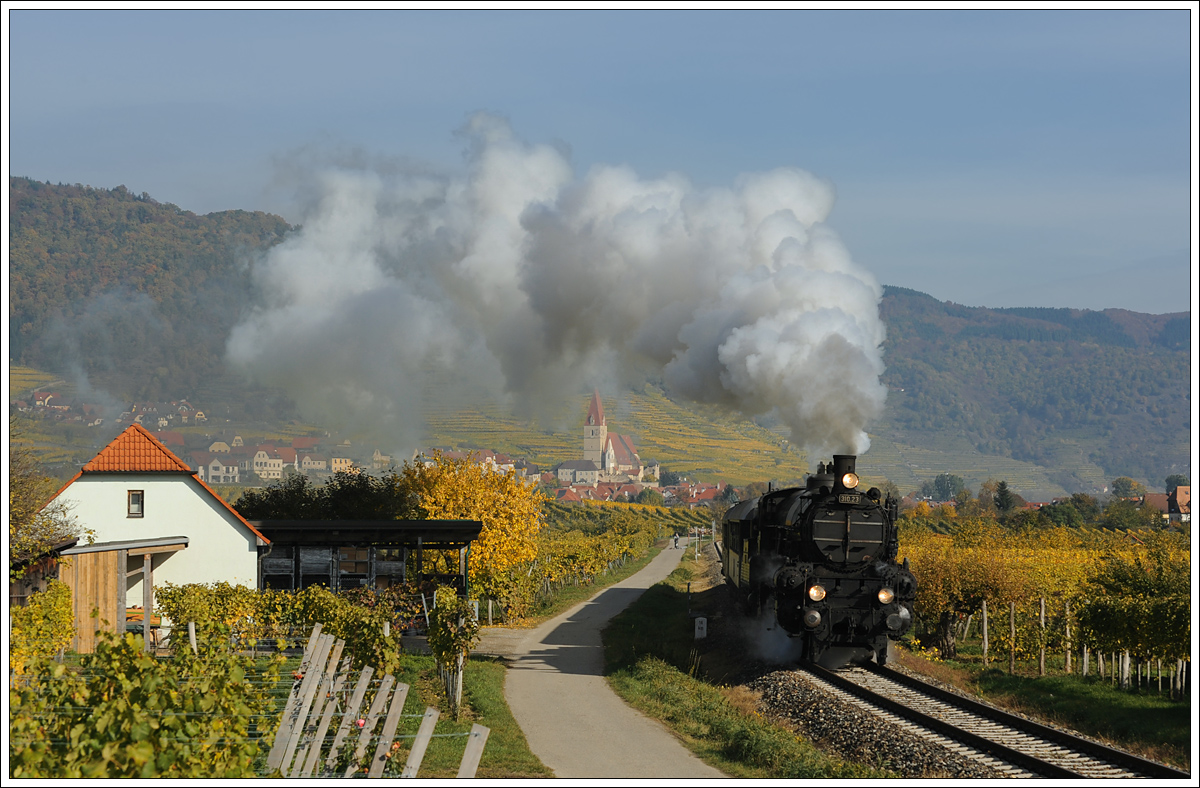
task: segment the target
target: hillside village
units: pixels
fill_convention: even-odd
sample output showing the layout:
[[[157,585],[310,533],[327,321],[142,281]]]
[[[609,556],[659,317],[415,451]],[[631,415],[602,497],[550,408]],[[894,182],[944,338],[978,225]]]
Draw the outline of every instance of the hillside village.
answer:
[[[50,391],[38,391],[11,403],[11,410],[46,421],[79,425],[99,429],[123,428],[138,423],[195,470],[199,479],[209,484],[262,486],[291,473],[304,474],[320,485],[338,472],[379,473],[404,461],[375,448],[368,449],[329,435],[296,437],[287,442],[256,437],[243,430],[181,431],[183,427],[205,427],[210,423],[205,411],[184,399],[159,402],[131,402],[114,418],[107,420],[103,406]],[[662,469],[658,462],[641,458],[631,436],[610,431],[598,391],[594,391],[586,414],[580,455],[544,470],[526,460],[484,448],[465,451],[435,446],[415,452],[408,460],[431,463],[437,454],[452,459],[469,459],[499,473],[512,473],[531,483],[542,485],[560,503],[589,501],[636,502],[646,489],[655,491],[667,505],[699,506],[730,498],[733,489],[723,481],[708,483],[682,481],[668,485],[660,484]]]

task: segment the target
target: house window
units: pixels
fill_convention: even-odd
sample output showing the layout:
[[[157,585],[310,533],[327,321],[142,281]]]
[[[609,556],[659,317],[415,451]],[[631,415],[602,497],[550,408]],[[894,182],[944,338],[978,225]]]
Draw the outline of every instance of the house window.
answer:
[[[144,492],[141,490],[129,490],[127,502],[127,515],[131,518],[139,518],[143,517],[144,511]]]

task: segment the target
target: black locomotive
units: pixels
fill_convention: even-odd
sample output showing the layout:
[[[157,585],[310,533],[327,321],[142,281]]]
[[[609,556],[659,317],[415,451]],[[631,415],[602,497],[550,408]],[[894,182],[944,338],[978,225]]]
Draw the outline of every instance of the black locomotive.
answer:
[[[834,455],[833,463],[819,465],[818,472],[807,477],[805,487],[774,490],[731,507],[723,518],[723,573],[752,616],[773,603],[775,620],[789,635],[802,640],[802,659],[827,664],[875,659],[881,665],[887,661],[887,640],[900,638],[911,626],[916,582],[907,565],[897,565],[897,502],[889,496],[884,502],[877,487],[860,493],[854,455]]]

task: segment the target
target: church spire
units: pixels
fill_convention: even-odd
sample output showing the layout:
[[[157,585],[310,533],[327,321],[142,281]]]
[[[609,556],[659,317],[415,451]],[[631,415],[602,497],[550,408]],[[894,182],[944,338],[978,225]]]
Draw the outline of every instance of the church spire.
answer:
[[[587,417],[587,424],[590,426],[606,426],[604,412],[598,389],[595,389],[590,404]]]

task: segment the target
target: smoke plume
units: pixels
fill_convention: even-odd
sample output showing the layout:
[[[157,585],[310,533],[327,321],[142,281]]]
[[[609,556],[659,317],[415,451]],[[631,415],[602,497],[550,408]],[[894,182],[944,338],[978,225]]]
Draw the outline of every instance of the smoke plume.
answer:
[[[384,432],[398,449],[418,446],[420,380],[431,371],[448,368],[500,383],[513,402],[537,409],[605,382],[634,382],[651,367],[675,395],[753,415],[776,411],[811,458],[867,450],[866,424],[883,410],[881,288],[871,274],[856,265],[825,222],[835,198],[831,186],[803,170],[788,168],[741,176],[732,188],[697,189],[679,174],[647,181],[625,166],[597,166],[578,178],[560,149],[523,143],[499,118],[478,114],[467,125],[469,167],[464,177],[438,177],[411,169],[356,163],[322,167],[305,186],[312,198],[298,231],[255,264],[253,275],[264,300],[232,331],[227,356],[265,383],[284,386],[311,418]]]

